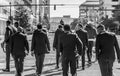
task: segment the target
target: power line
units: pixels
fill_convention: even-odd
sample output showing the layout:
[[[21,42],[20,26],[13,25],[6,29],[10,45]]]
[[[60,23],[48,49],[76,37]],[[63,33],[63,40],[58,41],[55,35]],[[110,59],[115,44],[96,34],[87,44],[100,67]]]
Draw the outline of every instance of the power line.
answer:
[[[29,4],[31,5],[25,4],[19,4],[15,5],[17,4],[13,5],[11,3],[11,6],[55,6],[53,5],[60,6],[80,6],[80,4]],[[0,7],[10,7],[10,5],[0,5]]]

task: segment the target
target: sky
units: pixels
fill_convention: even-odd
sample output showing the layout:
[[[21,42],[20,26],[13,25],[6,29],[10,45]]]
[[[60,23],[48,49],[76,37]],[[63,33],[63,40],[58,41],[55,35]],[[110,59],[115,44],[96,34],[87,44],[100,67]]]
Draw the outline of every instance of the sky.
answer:
[[[79,5],[87,0],[49,0],[51,1],[50,4],[66,4],[63,6],[56,6],[56,10],[55,11],[53,6],[51,6],[50,11],[50,16],[53,17],[63,17],[63,15],[71,15],[72,18],[78,18],[79,16]]]

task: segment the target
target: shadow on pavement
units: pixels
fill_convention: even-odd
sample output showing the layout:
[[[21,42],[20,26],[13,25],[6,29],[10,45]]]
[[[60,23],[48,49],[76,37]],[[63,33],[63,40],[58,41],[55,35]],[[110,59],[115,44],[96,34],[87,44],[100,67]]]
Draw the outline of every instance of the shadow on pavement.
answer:
[[[55,63],[52,63],[48,64],[44,64],[44,66],[51,66],[57,64]],[[32,67],[36,67],[36,65],[32,65],[34,66],[30,66]]]
[[[1,68],[0,70],[1,70],[0,74],[14,74],[15,73],[15,69],[14,71],[7,72],[3,72]],[[35,65],[33,66],[29,67],[31,68],[25,69],[24,69],[23,73],[24,72],[32,70],[35,70]],[[51,66],[56,64],[54,63],[50,63],[52,64],[46,64],[43,66]],[[45,71],[46,74],[48,72],[52,70],[47,70],[49,71]],[[14,68],[16,67],[12,67],[10,68]],[[33,76],[32,74],[31,76]],[[26,66],[25,65],[25,67],[26,67]],[[43,71],[43,73],[44,73],[44,72]]]
[[[118,70],[120,70],[120,68],[115,68]]]
[[[9,72],[0,72],[0,74],[15,74],[15,71],[11,71]]]
[[[43,70],[42,74],[50,74],[48,75],[44,75],[46,76],[50,76],[57,75],[61,75],[62,73],[62,69],[52,69],[44,71]],[[26,75],[24,76],[35,76],[35,73]]]

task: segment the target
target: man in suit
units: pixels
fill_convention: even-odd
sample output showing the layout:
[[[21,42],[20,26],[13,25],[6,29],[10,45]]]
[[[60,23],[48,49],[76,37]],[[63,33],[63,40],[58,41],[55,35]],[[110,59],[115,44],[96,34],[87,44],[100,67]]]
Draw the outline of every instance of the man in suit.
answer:
[[[105,29],[104,25],[100,24],[97,28],[97,30],[99,34],[97,35],[96,42],[96,57],[97,57],[101,72],[101,75],[104,76],[113,76],[113,74],[112,70],[113,64],[115,60],[115,51],[117,55],[118,62],[120,62],[120,51],[116,36],[114,35],[116,34],[110,33],[105,31]]]
[[[59,64],[60,52],[58,50],[58,40],[61,34],[62,35],[64,32],[62,28],[62,25],[59,25],[57,30],[55,32],[53,45],[53,50],[55,51],[56,49],[56,68],[59,68]]]
[[[21,29],[22,33],[25,33],[23,28],[20,26],[18,22],[15,22],[14,24],[15,28],[20,29]]]
[[[62,54],[62,62],[63,76],[68,76],[68,71],[70,65],[70,68],[72,76],[77,76],[76,71],[76,61],[78,56],[82,54],[83,45],[82,42],[76,34],[72,34],[70,31],[70,26],[66,24],[65,26],[64,24],[64,34],[60,36],[59,41],[59,47],[58,45],[59,50]]]
[[[11,38],[10,46],[11,48],[11,53],[13,58],[15,62],[16,74],[16,76],[22,76],[21,73],[23,72],[23,68],[24,60],[25,56],[29,53],[29,47],[26,35],[23,34],[21,29],[18,28],[17,31],[18,29],[17,33],[14,34]],[[28,51],[25,51],[26,50]]]
[[[91,64],[92,54],[92,50],[94,43],[94,41],[96,37],[97,33],[96,28],[93,27],[95,26],[91,23],[87,24],[87,26],[85,28],[85,29],[88,33],[88,43],[89,43],[87,52],[88,62],[90,64]]]
[[[50,52],[50,45],[47,35],[42,29],[42,25],[40,24],[37,25],[37,30],[34,31],[32,39],[31,49],[31,53],[32,55],[35,54],[36,62],[36,72],[37,76],[41,76],[43,64],[45,56],[45,54]]]
[[[76,32],[78,36],[81,40],[83,44],[83,48],[82,57],[82,68],[84,71],[85,65],[85,52],[88,47],[88,39],[87,30],[86,32],[83,28],[83,25],[82,24],[78,24],[78,29],[80,29],[76,31]],[[78,62],[79,62],[79,61],[78,60]]]
[[[6,44],[5,49],[6,49],[5,54],[6,52],[6,68],[2,70],[4,71],[7,72],[11,71],[10,70],[10,39],[11,37],[16,31],[12,26],[10,21],[6,21],[6,25],[7,25],[5,33],[4,40],[2,44],[2,45]]]

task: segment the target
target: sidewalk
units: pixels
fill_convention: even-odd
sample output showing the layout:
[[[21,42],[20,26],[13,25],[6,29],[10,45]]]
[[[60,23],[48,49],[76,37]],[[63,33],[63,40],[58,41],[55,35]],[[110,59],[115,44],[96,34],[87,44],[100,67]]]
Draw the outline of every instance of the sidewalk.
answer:
[[[44,76],[62,76],[62,70],[60,66],[60,69],[55,69],[55,52],[52,51],[50,54],[47,54],[44,62],[44,66],[42,74]],[[94,63],[90,66],[89,67],[86,62],[86,65],[85,70],[81,70],[81,67],[78,69],[77,70],[77,76],[101,76],[99,66],[97,62]],[[34,75],[35,73],[35,61],[34,57],[31,57],[30,55],[26,57],[24,64],[24,69],[23,76],[36,76]],[[6,72],[2,72],[2,69],[5,68],[5,55],[2,50],[0,46],[0,76],[15,76],[15,70],[14,63],[13,59],[11,59],[11,63],[10,64],[11,68],[11,72],[7,73]],[[120,74],[120,64],[117,63],[117,60],[114,64],[114,65],[113,69],[115,74],[117,75],[115,76],[119,76]],[[120,44],[120,36],[118,37],[117,37]],[[2,36],[0,36],[0,39],[4,37]],[[50,38],[51,40],[54,38]],[[31,38],[30,36],[29,40]],[[81,66],[81,63],[79,65]],[[71,76],[70,74],[69,76]],[[51,43],[52,45],[52,42]],[[94,59],[93,60],[94,62]]]
[[[55,69],[55,54],[53,53],[48,55],[47,55],[45,59],[44,66],[42,74],[44,76],[62,76],[62,70],[60,66],[60,69]],[[93,62],[91,66],[87,65],[87,62],[86,65],[85,70],[81,70],[81,67],[77,69],[77,76],[101,76],[98,63],[96,61],[94,64]],[[23,76],[35,76],[35,61],[34,57],[29,56],[25,59],[24,68]],[[2,72],[1,68],[2,70],[5,66],[5,62],[1,62],[0,60],[0,76],[15,76],[15,72],[14,61],[11,61],[11,71],[10,73]],[[113,68],[114,70],[114,74],[115,72],[116,76],[119,76],[120,74],[120,64],[117,63],[117,60],[114,64],[114,68]],[[81,62],[79,65],[81,66]],[[69,76],[71,76],[70,74]]]

